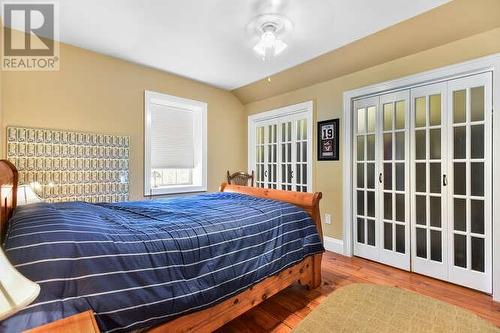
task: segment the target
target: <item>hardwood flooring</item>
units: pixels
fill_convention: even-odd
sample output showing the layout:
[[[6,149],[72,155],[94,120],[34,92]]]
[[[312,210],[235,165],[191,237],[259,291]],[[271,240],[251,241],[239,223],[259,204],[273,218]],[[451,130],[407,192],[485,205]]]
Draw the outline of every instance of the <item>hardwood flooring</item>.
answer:
[[[246,332],[289,332],[312,310],[322,302],[326,296],[338,288],[353,283],[371,283],[383,285],[395,286],[435,298],[467,309],[500,327],[500,303],[494,302],[491,296],[466,288],[417,274],[408,272],[364,259],[353,257],[347,257],[329,252],[323,256],[322,269],[322,287],[310,291],[298,285],[291,286],[238,318],[230,322],[217,331],[219,333]]]

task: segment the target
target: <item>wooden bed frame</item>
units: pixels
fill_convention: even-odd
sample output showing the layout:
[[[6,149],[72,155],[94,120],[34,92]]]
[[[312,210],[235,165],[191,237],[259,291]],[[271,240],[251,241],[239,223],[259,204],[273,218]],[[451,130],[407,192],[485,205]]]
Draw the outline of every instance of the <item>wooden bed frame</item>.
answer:
[[[182,316],[161,325],[151,328],[148,332],[212,332],[284,289],[297,282],[309,288],[318,288],[321,283],[321,264],[322,254],[317,254],[308,257],[293,266],[265,279],[244,291],[218,304],[206,309]],[[302,208],[309,214],[316,225],[320,237],[322,237],[321,219],[319,208],[319,202],[322,196],[321,192],[311,193],[294,192],[233,185],[223,183],[220,188],[221,192],[243,193],[257,197],[277,200],[293,204]],[[0,160],[0,192],[1,200],[0,233],[3,242],[9,219],[17,205],[17,184],[18,180],[17,171],[13,164],[5,160]]]

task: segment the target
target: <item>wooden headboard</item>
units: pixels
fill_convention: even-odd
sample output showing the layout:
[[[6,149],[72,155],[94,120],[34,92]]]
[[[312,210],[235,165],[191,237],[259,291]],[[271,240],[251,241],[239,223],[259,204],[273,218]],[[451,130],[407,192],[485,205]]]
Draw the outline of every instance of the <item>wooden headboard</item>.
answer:
[[[16,167],[10,162],[6,160],[0,160],[0,222],[0,241],[3,242],[7,228],[7,224],[17,204],[17,195],[18,177],[18,173]]]

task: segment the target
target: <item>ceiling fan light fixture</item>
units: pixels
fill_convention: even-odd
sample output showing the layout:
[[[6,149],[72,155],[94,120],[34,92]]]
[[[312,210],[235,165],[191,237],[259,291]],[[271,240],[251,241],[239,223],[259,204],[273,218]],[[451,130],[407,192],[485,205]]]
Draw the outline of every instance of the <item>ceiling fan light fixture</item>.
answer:
[[[260,36],[258,43],[253,48],[255,52],[265,60],[269,58],[278,56],[280,54],[289,46],[279,37],[279,33],[283,34],[285,32],[291,27],[291,23],[286,19],[278,15],[273,15],[267,14],[257,18],[255,24],[257,32]]]

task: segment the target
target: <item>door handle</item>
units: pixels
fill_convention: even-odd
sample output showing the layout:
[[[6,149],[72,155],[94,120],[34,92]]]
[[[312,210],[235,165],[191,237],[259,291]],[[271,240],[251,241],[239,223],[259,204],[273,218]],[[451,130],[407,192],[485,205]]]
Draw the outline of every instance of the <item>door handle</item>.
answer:
[[[381,185],[383,181],[382,177],[383,177],[382,173],[379,173],[379,182]]]
[[[447,178],[446,174],[443,174],[443,186],[447,186],[447,185],[448,181],[447,183]]]
[[[264,175],[267,179],[268,176],[268,172],[269,171],[265,170]]]

